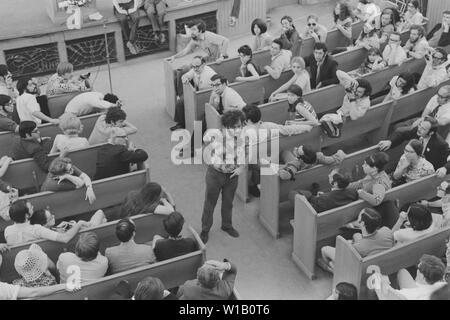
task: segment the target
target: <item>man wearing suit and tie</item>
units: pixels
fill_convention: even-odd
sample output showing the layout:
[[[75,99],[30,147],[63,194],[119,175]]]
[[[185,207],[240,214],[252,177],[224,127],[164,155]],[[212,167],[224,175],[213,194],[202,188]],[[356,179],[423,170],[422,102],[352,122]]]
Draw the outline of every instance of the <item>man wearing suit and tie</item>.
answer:
[[[339,80],[336,74],[338,63],[329,55],[328,50],[325,44],[321,43],[316,43],[314,46],[314,53],[305,59],[306,66],[310,68],[310,74],[311,88],[316,89],[334,84],[338,84]]]

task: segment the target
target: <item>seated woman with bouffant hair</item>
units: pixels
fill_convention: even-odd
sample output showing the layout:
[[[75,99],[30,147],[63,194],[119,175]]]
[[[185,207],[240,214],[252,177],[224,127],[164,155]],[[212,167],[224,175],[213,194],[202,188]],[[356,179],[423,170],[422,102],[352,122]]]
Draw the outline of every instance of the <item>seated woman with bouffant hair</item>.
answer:
[[[47,83],[46,90],[46,95],[51,96],[58,95],[66,93],[89,90],[90,86],[89,80],[85,76],[81,76],[78,78],[74,78],[73,74],[74,68],[72,64],[67,62],[60,62],[57,67],[56,73],[52,75],[49,79]]]

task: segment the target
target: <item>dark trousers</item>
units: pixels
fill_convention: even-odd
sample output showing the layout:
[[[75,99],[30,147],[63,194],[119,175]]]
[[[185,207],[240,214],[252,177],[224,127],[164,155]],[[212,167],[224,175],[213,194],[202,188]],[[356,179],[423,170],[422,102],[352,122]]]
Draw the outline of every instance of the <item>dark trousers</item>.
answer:
[[[235,17],[237,19],[239,16],[240,12],[241,0],[234,0],[232,10],[230,15],[231,17]]]
[[[128,15],[118,13],[114,7],[114,13],[117,18],[119,21],[122,29],[123,39],[125,43],[129,41],[134,44],[136,39],[137,30],[139,22],[139,9],[135,12]],[[131,30],[130,27],[130,23],[131,25]]]
[[[50,113],[48,105],[48,99],[46,95],[39,95],[41,96],[37,96],[36,99],[40,107],[41,112],[50,117]]]
[[[213,216],[215,207],[220,193],[222,193],[222,204],[221,208],[222,224],[222,228],[227,229],[232,228],[232,216],[233,200],[238,184],[238,176],[231,178],[232,173],[222,173],[211,167],[208,167],[205,180],[206,182],[206,187],[204,207],[202,217],[202,232],[208,233],[213,224]]]

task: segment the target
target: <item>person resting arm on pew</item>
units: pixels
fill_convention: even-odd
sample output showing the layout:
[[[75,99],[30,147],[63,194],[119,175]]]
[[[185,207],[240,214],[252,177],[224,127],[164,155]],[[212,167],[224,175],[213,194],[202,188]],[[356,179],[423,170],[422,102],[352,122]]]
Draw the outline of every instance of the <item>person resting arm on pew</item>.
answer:
[[[74,68],[72,64],[67,62],[60,62],[57,67],[56,73],[51,76],[48,81],[46,87],[46,95],[50,97],[51,96],[80,91],[87,91],[91,86],[87,76],[81,76],[77,78],[73,78],[73,72]]]
[[[397,100],[403,96],[412,93],[417,90],[414,77],[411,73],[405,71],[396,76],[393,77],[389,83],[390,89],[389,93],[384,98],[383,102],[389,102],[387,101]]]
[[[19,126],[18,126],[16,122],[12,120],[12,116],[14,109],[13,101],[11,97],[7,95],[1,94],[0,95],[0,131],[9,131],[13,132],[18,133]]]
[[[79,189],[86,185],[86,196],[85,200],[88,200],[90,204],[95,203],[96,197],[92,186],[92,182],[89,176],[80,170],[75,166],[73,166],[71,159],[64,157],[60,157],[53,160],[49,167],[49,172],[46,179],[41,187],[41,192],[50,191],[56,192],[61,191],[67,191]]]
[[[66,290],[69,292],[75,291],[75,288],[71,289],[72,287],[65,284],[58,284],[50,286],[32,287],[29,288],[17,285],[7,284],[9,283],[0,282],[0,300],[7,300],[30,299],[47,296],[59,291]]]
[[[287,98],[289,106],[288,111],[289,115],[289,119],[286,123],[286,125],[293,125],[298,124],[316,126],[320,125],[317,115],[312,105],[308,102],[303,99],[303,91],[298,85],[294,84],[288,88],[287,93]]]
[[[278,38],[273,40],[270,48],[271,60],[270,65],[265,66],[264,69],[272,78],[276,80],[280,78],[282,72],[286,71],[290,69],[290,61],[292,56],[292,52],[284,49],[283,45],[283,41]]]
[[[367,57],[366,59],[359,68],[355,71],[351,72],[352,74],[355,73],[359,76],[362,76],[372,72],[378,71],[384,69],[385,67],[381,53],[379,49],[374,48],[370,48],[367,53]]]
[[[410,30],[410,35],[408,40],[403,47],[405,52],[407,53],[407,57],[411,57],[417,59],[423,59],[426,54],[428,50],[429,45],[425,37],[425,30],[423,26],[419,25],[413,25]]]
[[[79,137],[83,129],[83,125],[78,117],[71,113],[64,113],[60,118],[60,122],[59,126],[64,134],[59,134],[55,137],[52,148],[50,151],[50,154],[59,152],[64,151],[68,152],[89,147],[89,141],[84,137]]]
[[[69,101],[65,109],[65,113],[71,113],[78,117],[85,115],[91,114],[97,112],[104,112],[111,107],[121,107],[122,103],[120,99],[115,95],[110,93],[105,94],[98,92],[85,92],[79,94]]]
[[[418,90],[423,89],[431,87],[435,87],[448,79],[447,71],[446,68],[448,59],[448,55],[446,51],[442,48],[438,48],[434,49],[430,47],[425,55],[426,66],[418,83]]]
[[[328,34],[328,31],[326,27],[321,24],[319,24],[319,17],[315,15],[310,15],[307,19],[307,27],[301,36],[304,39],[311,37],[313,38],[315,42],[317,42],[326,43],[326,39]]]
[[[180,300],[229,300],[233,293],[235,280],[237,274],[237,270],[236,266],[224,258],[224,262],[210,260],[197,270],[197,279],[193,280],[189,280],[179,287],[177,295]]]
[[[260,79],[260,72],[259,68],[252,60],[253,54],[251,48],[247,45],[239,47],[238,51],[239,57],[241,61],[241,65],[239,71],[239,76],[234,79],[238,82],[244,82],[255,81]]]
[[[382,226],[382,217],[375,209],[369,208],[363,208],[358,216],[358,224],[361,228],[361,233],[355,233],[352,240],[348,240],[359,254],[362,258],[382,252],[391,248],[394,246],[394,238],[392,232],[389,228]],[[325,246],[321,248],[321,258],[319,258],[317,262],[320,267],[326,271],[333,273],[336,250],[336,248],[329,246]]]
[[[209,102],[221,115],[226,112],[232,110],[241,110],[246,104],[238,92],[228,86],[228,80],[224,77],[217,74],[211,77],[211,81],[213,89],[210,98]]]
[[[301,57],[293,57],[291,61],[291,69],[295,75],[291,79],[281,86],[270,95],[269,100],[271,102],[279,100],[287,99],[287,93],[285,93],[291,85],[295,84],[299,86],[302,90],[303,94],[307,94],[311,91],[311,87],[310,76],[306,68],[304,59]]]
[[[400,65],[408,59],[406,53],[401,45],[401,38],[400,33],[394,32],[390,34],[388,43],[383,51],[383,54],[382,54],[385,66],[389,66]]]
[[[34,212],[34,206],[28,201],[19,200],[11,204],[9,211],[10,217],[14,224],[5,228],[5,238],[8,245],[17,245],[28,242],[44,239],[56,242],[67,243],[74,238],[82,227],[86,226],[86,222],[82,221],[77,222],[74,226],[64,233],[53,231],[40,225],[30,225],[30,219]]]

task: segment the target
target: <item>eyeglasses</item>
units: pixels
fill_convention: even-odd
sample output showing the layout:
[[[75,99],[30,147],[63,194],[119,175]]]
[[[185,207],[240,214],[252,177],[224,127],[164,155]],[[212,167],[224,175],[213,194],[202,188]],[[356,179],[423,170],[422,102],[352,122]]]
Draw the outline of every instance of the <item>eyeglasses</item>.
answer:
[[[316,23],[308,23],[307,26],[316,26]]]
[[[218,87],[222,86],[221,85],[220,81],[219,83],[212,83],[211,86],[215,88]]]

